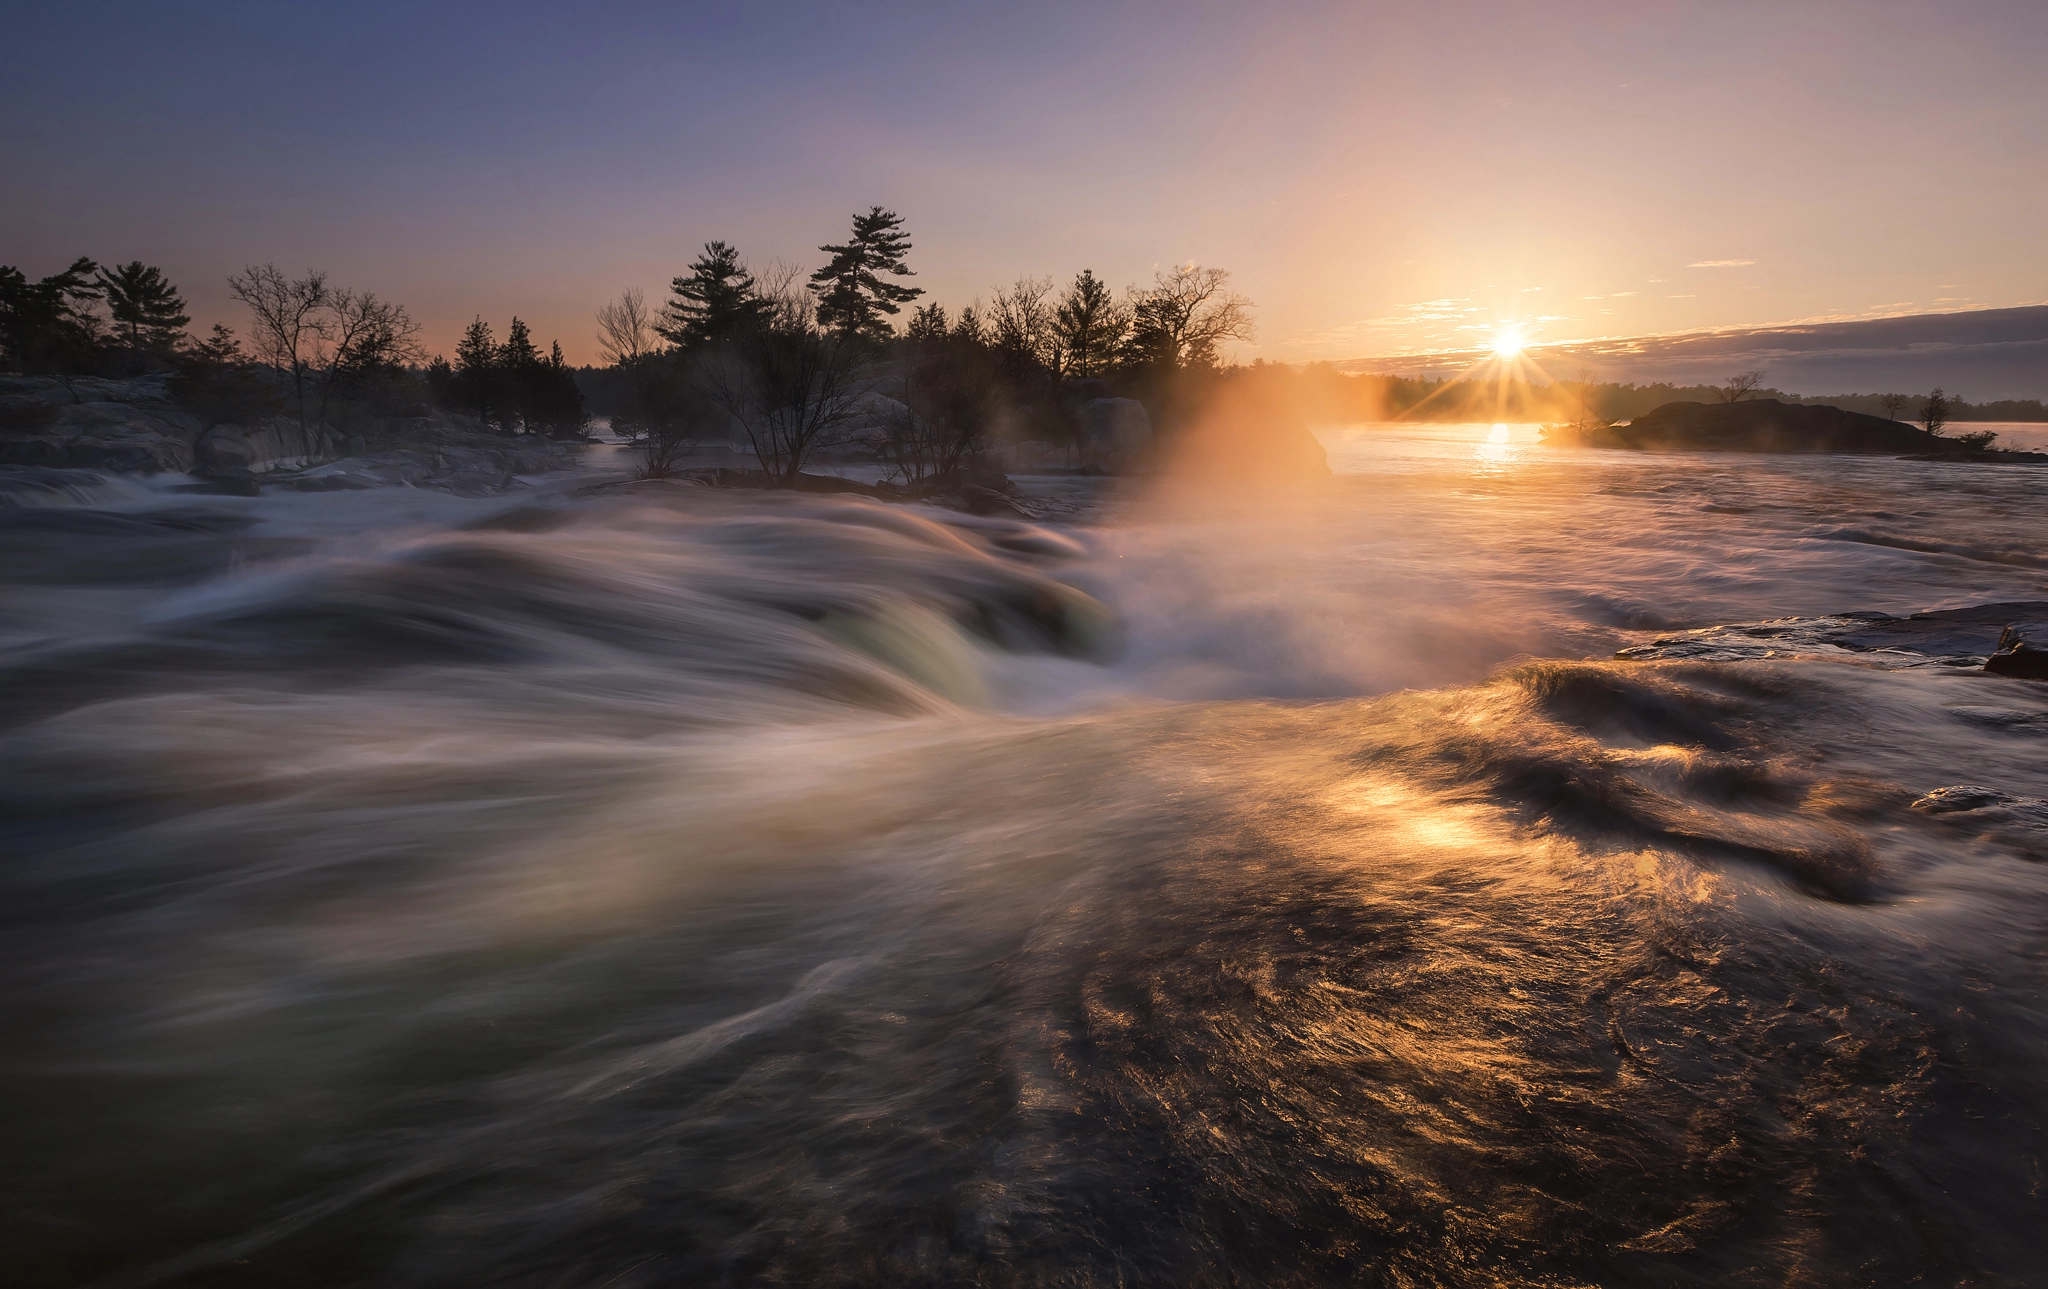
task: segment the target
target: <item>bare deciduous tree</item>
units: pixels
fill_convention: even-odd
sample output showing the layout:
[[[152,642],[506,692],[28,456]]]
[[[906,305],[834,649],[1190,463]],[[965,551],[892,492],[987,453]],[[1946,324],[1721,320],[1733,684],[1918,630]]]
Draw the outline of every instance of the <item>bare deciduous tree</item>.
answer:
[[[1909,401],[1907,397],[1901,394],[1893,393],[1887,393],[1880,398],[1879,402],[1887,420],[1898,421],[1899,414],[1906,406]]]
[[[629,378],[629,391],[623,407],[612,418],[613,429],[632,438],[642,463],[638,474],[645,478],[670,478],[689,447],[705,439],[722,436],[726,417],[690,379],[688,364],[698,361],[654,352],[623,366]]]
[[[1190,263],[1158,274],[1152,287],[1131,290],[1134,344],[1156,361],[1169,361],[1177,368],[1204,367],[1214,365],[1220,348],[1228,340],[1248,341],[1254,334],[1250,300],[1226,288],[1230,273]]]
[[[1575,381],[1563,383],[1571,394],[1574,406],[1572,417],[1568,424],[1584,441],[1609,429],[1611,420],[1598,409],[1601,387],[1595,380],[1590,368],[1580,368]]]
[[[982,446],[996,419],[998,381],[990,352],[983,346],[944,335],[926,344],[904,363],[889,390],[898,404],[886,417],[871,447],[911,487],[957,475],[967,458]]]
[[[1930,434],[1939,436],[1952,418],[1953,410],[1952,402],[1938,386],[1929,395],[1920,412],[1920,419],[1925,430]]]
[[[1058,377],[1064,366],[1064,347],[1058,330],[1055,308],[1051,301],[1052,279],[1020,276],[1009,288],[997,288],[986,322],[991,342],[1013,368],[1037,364]]]
[[[323,363],[318,421],[324,430],[332,392],[342,381],[418,361],[422,355],[417,339],[419,329],[402,305],[379,299],[374,293],[343,289],[327,292],[321,334],[313,352]]]
[[[258,360],[290,376],[302,432],[306,427],[306,381],[317,360],[327,327],[326,308],[330,294],[324,272],[310,272],[300,279],[288,279],[274,264],[248,267],[228,278],[231,296],[251,309],[250,340]]]
[[[1736,373],[1728,377],[1719,390],[1724,402],[1735,403],[1752,396],[1761,387],[1766,372],[1760,368]]]
[[[656,352],[658,348],[653,319],[648,310],[643,293],[637,287],[625,291],[616,299],[600,307],[596,316],[600,354],[611,365],[628,366]]]
[[[762,318],[730,340],[704,351],[696,365],[698,386],[706,398],[739,425],[762,468],[778,486],[793,487],[807,460],[818,450],[852,442],[854,404],[868,386],[865,346],[858,335],[820,327],[811,293],[794,287],[791,274],[765,273],[767,307]]]

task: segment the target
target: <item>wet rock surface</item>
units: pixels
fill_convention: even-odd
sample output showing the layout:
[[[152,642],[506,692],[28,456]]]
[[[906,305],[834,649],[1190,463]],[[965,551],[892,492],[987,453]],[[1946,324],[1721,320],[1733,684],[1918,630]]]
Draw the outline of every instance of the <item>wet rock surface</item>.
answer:
[[[539,440],[530,446],[501,440],[497,443],[467,444],[450,443],[372,453],[323,464],[307,470],[261,476],[263,485],[304,492],[352,491],[397,486],[423,488],[472,497],[500,495],[524,487],[521,477],[575,468],[579,461],[571,449]]]
[[[1995,651],[1986,661],[1984,670],[1997,674],[2026,679],[2048,680],[2048,613],[2042,613],[2034,620],[2009,624],[2001,634]]]
[[[1886,665],[1908,667],[1936,665],[1985,670],[2007,675],[2022,675],[2048,661],[2048,650],[2039,646],[2048,640],[2048,602],[2017,600],[1902,616],[1860,611],[1831,616],[1799,617],[1712,627],[1659,637],[1649,643],[1620,650],[1615,657],[1635,661],[1664,660],[1732,661],[1821,653],[1859,654]],[[1990,659],[2010,656],[2009,662],[1992,667]],[[2019,642],[2022,634],[2036,642],[2032,647]]]
[[[193,464],[192,446],[202,430],[201,423],[171,400],[165,377],[148,377],[132,380],[29,378],[0,378],[0,464],[57,468],[82,468],[144,473],[189,470]]]
[[[1912,810],[1937,817],[1949,825],[1972,829],[1989,840],[2006,843],[2031,860],[2048,860],[2048,800],[2017,795],[1981,785],[1962,784],[1935,789],[1911,803]]]

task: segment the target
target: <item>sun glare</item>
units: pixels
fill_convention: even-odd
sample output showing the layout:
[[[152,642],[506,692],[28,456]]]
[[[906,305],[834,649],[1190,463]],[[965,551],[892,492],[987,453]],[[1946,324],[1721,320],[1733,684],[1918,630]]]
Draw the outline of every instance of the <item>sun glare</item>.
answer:
[[[1510,327],[1503,329],[1496,334],[1492,345],[1493,351],[1499,357],[1510,358],[1519,354],[1525,346],[1521,331],[1517,328]]]

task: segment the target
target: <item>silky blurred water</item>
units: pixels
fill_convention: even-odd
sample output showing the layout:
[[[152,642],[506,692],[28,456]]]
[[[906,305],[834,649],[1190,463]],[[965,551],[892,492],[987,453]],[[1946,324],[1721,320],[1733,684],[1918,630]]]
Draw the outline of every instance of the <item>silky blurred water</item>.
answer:
[[[21,1285],[1313,1284],[2039,1284],[2048,878],[2048,685],[1797,653],[1736,663],[1613,662],[1616,648],[1718,622],[2048,599],[2041,472],[1856,458],[1690,457],[1552,450],[1522,425],[1327,430],[1336,479],[1285,493],[1167,488],[1106,491],[1096,522],[1066,529],[849,500],[557,481],[514,501],[389,492],[228,500],[120,489],[0,523],[8,590],[0,626],[0,953],[6,1141],[0,1264]]]

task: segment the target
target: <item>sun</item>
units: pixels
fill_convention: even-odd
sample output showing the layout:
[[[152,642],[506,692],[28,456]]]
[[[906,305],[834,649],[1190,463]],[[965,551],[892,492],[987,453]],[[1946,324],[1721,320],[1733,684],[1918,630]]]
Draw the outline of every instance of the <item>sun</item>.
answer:
[[[1497,332],[1492,344],[1493,353],[1500,358],[1511,358],[1520,354],[1526,344],[1521,331],[1518,327],[1508,326]]]

